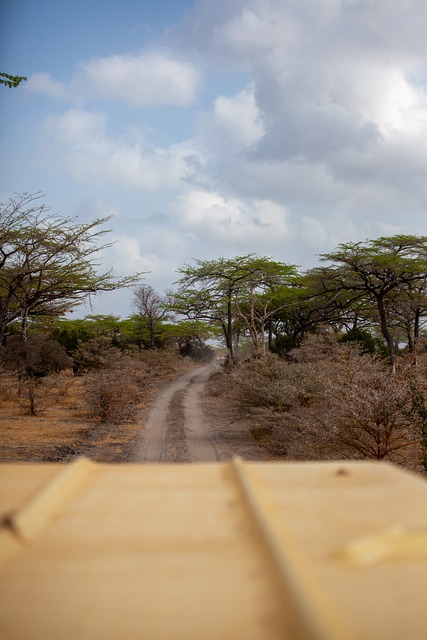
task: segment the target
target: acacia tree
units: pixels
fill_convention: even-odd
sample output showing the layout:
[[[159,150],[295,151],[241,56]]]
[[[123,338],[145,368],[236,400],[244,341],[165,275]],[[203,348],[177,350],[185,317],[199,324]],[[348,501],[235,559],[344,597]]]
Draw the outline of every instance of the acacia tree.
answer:
[[[99,244],[99,240],[109,231],[100,228],[109,218],[100,218],[89,223],[79,224],[73,218],[51,215],[48,208],[42,203],[42,197],[39,193],[18,195],[0,206],[0,344],[3,344],[9,325],[17,320],[21,321],[23,337],[27,335],[29,315],[37,313],[60,315],[93,294],[132,285],[138,280],[141,274],[122,278],[114,278],[111,270],[101,273],[96,270],[99,264],[96,260],[100,252],[110,244]]]
[[[146,320],[150,338],[150,349],[154,349],[155,345],[155,339],[156,329],[159,323],[166,317],[167,309],[167,302],[166,298],[162,296],[150,285],[140,285],[134,289],[133,304],[134,308],[138,315]]]
[[[271,321],[273,317],[279,310],[288,306],[289,300],[287,293],[296,283],[297,270],[295,266],[273,261],[263,257],[253,256],[250,262],[247,277],[241,281],[236,293],[236,314],[244,321],[256,352],[265,354],[267,350],[267,342],[266,337],[268,328],[269,338],[268,344],[271,345]]]
[[[396,360],[395,337],[393,330],[393,322],[395,317],[391,312],[391,301],[395,306],[399,299],[406,303],[408,299],[416,300],[412,292],[417,291],[417,308],[412,307],[413,313],[412,321],[418,324],[420,311],[425,307],[427,263],[427,236],[419,237],[407,235],[396,235],[391,237],[383,237],[365,242],[342,244],[333,252],[322,255],[322,259],[333,263],[332,266],[317,269],[312,272],[323,284],[324,293],[334,298],[344,292],[348,303],[371,307],[372,311],[386,344],[391,364],[394,370]],[[411,307],[406,304],[406,311],[410,313]]]
[[[179,289],[175,294],[172,308],[177,312],[191,319],[203,320],[220,327],[223,333],[228,355],[228,363],[232,364],[234,360],[233,327],[236,319],[244,320],[249,330],[252,339],[257,347],[259,331],[265,331],[265,322],[272,312],[272,303],[274,296],[270,295],[276,285],[282,284],[295,273],[295,267],[271,261],[270,259],[251,254],[228,259],[222,258],[210,261],[196,260],[196,266],[186,266],[178,270],[184,276],[178,281]],[[270,287],[270,294],[266,293]]]

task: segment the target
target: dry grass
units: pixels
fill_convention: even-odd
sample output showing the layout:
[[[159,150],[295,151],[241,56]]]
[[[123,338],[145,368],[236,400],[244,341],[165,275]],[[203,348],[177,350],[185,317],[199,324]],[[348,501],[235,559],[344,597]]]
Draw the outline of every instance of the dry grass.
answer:
[[[58,381],[50,396],[45,410],[38,415],[34,416],[29,415],[23,408],[25,401],[19,393],[17,382],[15,378],[3,376],[1,380],[2,390],[2,400],[0,404],[0,461],[37,461],[55,459],[66,452],[76,447],[80,443],[82,433],[88,426],[82,407],[81,399],[84,380],[67,375],[58,376]]]
[[[286,362],[272,355],[262,358],[253,358],[235,369],[224,383],[229,389],[227,396],[236,416],[245,419],[254,437],[271,456],[290,460],[351,459],[385,459],[413,470],[422,471],[424,450],[420,439],[422,426],[426,424],[427,410],[427,381],[420,357],[417,370],[402,361],[396,374],[392,376],[389,367],[365,354],[359,353],[355,347],[331,343],[329,347],[321,338],[316,337],[293,354],[293,360]],[[421,413],[416,410],[411,389],[411,379],[419,382],[420,396],[425,396],[420,405]]]
[[[37,415],[28,415],[25,406],[25,400],[18,392],[18,384],[16,378],[4,375],[0,376],[0,462],[16,462],[67,461],[78,455],[85,455],[100,462],[124,462],[132,460],[132,445],[141,428],[143,420],[160,388],[174,377],[181,371],[195,365],[189,361],[180,358],[173,353],[156,352],[147,354],[143,353],[138,359],[137,367],[139,372],[138,383],[137,413],[134,419],[106,422],[91,418],[84,402],[84,392],[87,386],[87,376],[74,376],[69,372],[57,376],[54,386],[46,397],[46,408]]]

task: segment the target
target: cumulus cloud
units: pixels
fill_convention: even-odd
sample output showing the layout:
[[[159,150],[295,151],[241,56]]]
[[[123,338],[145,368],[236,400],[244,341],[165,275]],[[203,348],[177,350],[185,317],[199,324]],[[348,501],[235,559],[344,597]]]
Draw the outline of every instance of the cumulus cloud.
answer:
[[[187,107],[195,102],[200,84],[201,77],[196,67],[188,61],[174,57],[171,53],[153,50],[134,55],[127,53],[95,58],[80,63],[78,71],[69,83],[62,83],[53,79],[51,74],[42,72],[32,74],[26,86],[26,92],[37,92],[59,98],[66,98],[72,101],[82,102],[92,99],[102,99],[121,103],[135,107],[155,107],[170,106]]]
[[[207,152],[217,151],[219,146],[226,145],[239,153],[243,149],[252,147],[264,136],[264,124],[254,95],[253,86],[248,86],[242,91],[231,97],[221,95],[214,100],[212,111],[201,116],[199,120],[199,136]]]
[[[288,238],[291,233],[288,213],[284,207],[272,201],[266,200],[252,200],[244,201],[240,199],[231,197],[226,198],[217,193],[198,190],[193,190],[188,193],[177,198],[177,209],[181,217],[181,228],[198,240],[202,240],[224,247],[234,246],[239,248],[246,247],[260,247],[272,242],[280,242]]]
[[[153,107],[169,105],[182,106],[189,106],[195,100],[200,80],[199,73],[191,63],[174,58],[171,54],[159,51],[149,51],[137,55],[123,54],[100,58],[96,58],[82,63],[78,74],[74,81],[73,86],[76,94],[84,97],[101,97],[135,106],[144,106]]]
[[[286,2],[275,0],[206,0],[198,5],[195,17],[182,38],[189,37],[208,58],[231,68],[246,68],[253,79],[245,99],[252,111],[241,110],[241,118],[230,107],[237,104],[240,93],[214,101],[211,113],[204,115],[199,124],[199,139],[215,152],[205,157],[204,172],[211,177],[210,188],[225,198],[232,196],[245,202],[249,198],[275,201],[306,223],[300,225],[302,253],[305,241],[330,241],[347,233],[361,238],[390,229],[405,231],[410,224],[416,233],[423,228],[417,221],[427,202],[426,158],[427,114],[427,78],[426,67],[427,41],[424,36],[423,19],[427,19],[427,5],[420,0],[391,4],[385,0],[338,0]],[[247,113],[257,114],[251,121],[257,125],[252,139],[248,126],[247,145],[243,140]]]
[[[143,278],[159,289],[165,289],[165,283],[173,283],[178,279],[177,270],[188,258],[188,248],[186,239],[178,231],[151,226],[149,235],[141,230],[135,237],[126,234],[112,235],[113,244],[104,251],[104,260],[118,273],[125,274],[144,273]]]
[[[89,112],[82,109],[72,109],[59,116],[51,116],[45,124],[45,132],[50,142],[55,141],[57,145],[53,159],[55,163],[61,155],[61,165],[67,168],[79,179],[99,186],[113,184],[134,189],[153,191],[165,188],[169,189],[177,186],[190,171],[187,165],[187,157],[191,157],[192,147],[190,143],[173,144],[168,147],[154,147],[140,141],[135,142],[124,136],[110,136],[107,129],[108,119],[106,113],[96,112]]]
[[[423,233],[427,199],[427,40],[424,26],[427,19],[427,4],[422,0],[321,0],[200,0],[184,23],[169,33],[161,48],[82,61],[72,81],[64,87],[47,74],[35,74],[28,83],[30,90],[77,101],[102,100],[102,110],[71,109],[48,120],[44,134],[55,165],[60,163],[77,179],[95,185],[162,194],[167,224],[150,219],[138,239],[126,234],[116,247],[129,266],[144,270],[163,269],[167,274],[191,257],[260,252],[303,265],[337,243],[396,232]],[[156,118],[161,109],[152,110],[150,124],[163,142],[150,144],[144,136],[131,136],[130,127],[138,128],[147,113],[134,107],[163,107],[178,107],[163,130]],[[185,136],[178,123],[183,113],[189,114]],[[202,71],[205,91],[200,91]]]

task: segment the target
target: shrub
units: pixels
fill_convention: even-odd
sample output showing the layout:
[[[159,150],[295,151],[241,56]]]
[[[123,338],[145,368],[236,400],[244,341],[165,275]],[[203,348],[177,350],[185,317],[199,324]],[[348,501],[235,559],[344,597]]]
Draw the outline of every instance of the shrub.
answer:
[[[79,374],[93,372],[97,371],[106,367],[111,367],[120,360],[122,354],[118,348],[112,346],[111,338],[105,336],[101,336],[84,342],[79,342],[77,349],[73,352],[73,369],[74,373]]]
[[[339,340],[343,343],[355,342],[359,344],[362,351],[370,353],[374,353],[378,348],[378,340],[368,331],[363,329],[357,328],[353,328],[343,335]]]
[[[42,336],[33,334],[26,341],[20,336],[10,336],[6,345],[1,352],[2,361],[5,368],[9,371],[17,374],[21,377],[34,378],[40,378],[48,375],[52,373],[57,373],[71,366],[72,361],[67,355],[64,347],[55,340],[45,338]]]
[[[49,405],[50,398],[52,391],[56,385],[58,380],[58,376],[49,376],[41,379],[39,378],[30,378],[26,380],[21,384],[19,398],[19,404],[23,413],[26,415],[36,416],[46,410]]]
[[[137,408],[138,396],[140,392],[137,385],[135,368],[128,362],[123,360],[114,366],[88,375],[85,387],[84,400],[90,416],[103,421],[119,422],[130,419],[134,416]]]
[[[291,352],[289,361],[283,361],[273,355],[249,360],[232,372],[234,405],[237,415],[256,421],[256,428],[269,427],[274,434],[278,449],[285,450],[290,457],[299,459],[334,458],[358,458],[387,459],[415,467],[420,456],[422,446],[420,433],[426,421],[425,396],[420,396],[420,385],[416,395],[410,377],[402,372],[392,375],[389,366],[367,353],[362,353],[355,344],[340,344],[323,334],[317,341],[312,337],[308,338],[300,348]]]

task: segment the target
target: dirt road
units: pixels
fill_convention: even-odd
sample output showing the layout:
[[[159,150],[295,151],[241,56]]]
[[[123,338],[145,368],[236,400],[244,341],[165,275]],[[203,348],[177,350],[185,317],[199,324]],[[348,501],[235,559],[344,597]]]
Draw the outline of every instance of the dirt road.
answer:
[[[198,462],[217,461],[219,457],[201,405],[201,396],[205,384],[216,367],[208,365],[187,372],[165,388],[158,396],[150,412],[146,423],[142,430],[141,439],[136,448],[135,455],[135,462]]]

